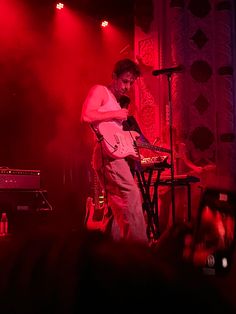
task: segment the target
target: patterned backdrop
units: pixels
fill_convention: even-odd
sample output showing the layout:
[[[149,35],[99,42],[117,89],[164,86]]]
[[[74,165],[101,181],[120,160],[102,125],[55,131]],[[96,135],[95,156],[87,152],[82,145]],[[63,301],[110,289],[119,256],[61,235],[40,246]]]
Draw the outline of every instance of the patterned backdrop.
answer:
[[[173,132],[174,144],[179,141],[185,142],[191,161],[198,165],[216,164],[216,171],[206,178],[206,183],[210,185],[216,184],[225,187],[235,187],[235,120],[233,66],[233,1],[199,0],[176,0],[170,1],[160,0],[154,1],[136,1],[135,30],[135,54],[139,56],[147,68],[136,89],[137,115],[142,128],[144,132],[151,142],[160,137],[160,143],[168,143],[170,132]],[[171,67],[176,65],[183,65],[185,70],[180,73],[174,73],[171,77],[171,104],[168,103],[168,87],[166,75],[153,76],[151,69],[159,69]],[[174,119],[170,126],[170,116]]]

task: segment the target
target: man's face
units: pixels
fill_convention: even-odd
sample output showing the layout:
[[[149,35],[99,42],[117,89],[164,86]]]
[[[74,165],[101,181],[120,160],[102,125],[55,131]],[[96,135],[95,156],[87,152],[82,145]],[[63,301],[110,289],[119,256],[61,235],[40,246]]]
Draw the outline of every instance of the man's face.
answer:
[[[116,96],[121,97],[119,96],[125,95],[128,93],[131,87],[134,83],[136,79],[136,77],[133,73],[129,72],[122,73],[119,77],[115,76],[114,81],[114,90],[116,94]]]

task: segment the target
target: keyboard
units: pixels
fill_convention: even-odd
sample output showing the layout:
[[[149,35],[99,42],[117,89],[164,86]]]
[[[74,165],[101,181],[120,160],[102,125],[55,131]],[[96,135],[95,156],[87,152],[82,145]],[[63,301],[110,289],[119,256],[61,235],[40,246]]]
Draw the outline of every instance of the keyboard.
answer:
[[[168,156],[164,155],[162,156],[156,156],[144,158],[141,159],[141,164],[142,168],[150,168],[150,167],[155,169],[156,168],[161,168],[165,167],[166,168],[170,168],[170,166],[167,162],[168,158]]]

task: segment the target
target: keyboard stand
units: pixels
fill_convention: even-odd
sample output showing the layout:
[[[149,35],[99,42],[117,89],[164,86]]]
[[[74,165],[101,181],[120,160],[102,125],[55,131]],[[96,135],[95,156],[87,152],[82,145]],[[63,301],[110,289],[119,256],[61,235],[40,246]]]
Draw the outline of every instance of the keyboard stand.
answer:
[[[147,235],[149,240],[154,239],[158,239],[160,235],[159,232],[159,227],[158,204],[158,190],[156,187],[159,185],[161,174],[165,169],[164,167],[156,168],[151,168],[151,167],[144,170],[135,170],[135,174],[137,178],[139,187],[143,198],[143,206],[144,214],[146,218],[147,228]],[[155,180],[153,184],[153,177],[155,177]],[[153,188],[155,189],[150,189]]]
[[[171,177],[167,177],[161,178],[161,174],[165,169],[165,167],[156,168],[149,167],[143,170],[136,170],[135,174],[137,178],[139,187],[143,198],[143,208],[146,219],[147,225],[147,235],[150,240],[154,239],[158,239],[160,235],[159,221],[158,194],[159,190],[159,186],[168,186],[171,188],[173,184],[175,189],[176,186],[182,186],[186,187],[187,191],[187,211],[188,222],[192,221],[191,220],[191,184],[195,183],[200,181],[200,179],[194,176],[182,175],[175,177],[172,182]],[[172,222],[175,223],[175,221]]]

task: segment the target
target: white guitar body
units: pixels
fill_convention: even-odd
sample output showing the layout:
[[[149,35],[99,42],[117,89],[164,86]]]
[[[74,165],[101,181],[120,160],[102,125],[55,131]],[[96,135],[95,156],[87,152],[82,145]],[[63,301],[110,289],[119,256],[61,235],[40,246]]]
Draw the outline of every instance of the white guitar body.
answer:
[[[137,160],[140,160],[139,148],[145,148],[150,149],[154,151],[170,153],[170,149],[168,149],[152,145],[144,142],[136,141],[140,136],[139,132],[133,131],[124,131],[120,125],[113,121],[109,122],[101,122],[97,127],[99,135],[99,139],[107,153],[109,155],[113,158],[121,158],[130,157]]]
[[[120,159],[118,158],[130,157],[134,159],[141,159],[135,141],[141,135],[135,131],[126,131],[122,130],[120,126],[115,122],[103,122],[99,124],[98,129],[103,137],[102,143],[106,151],[111,157]]]

